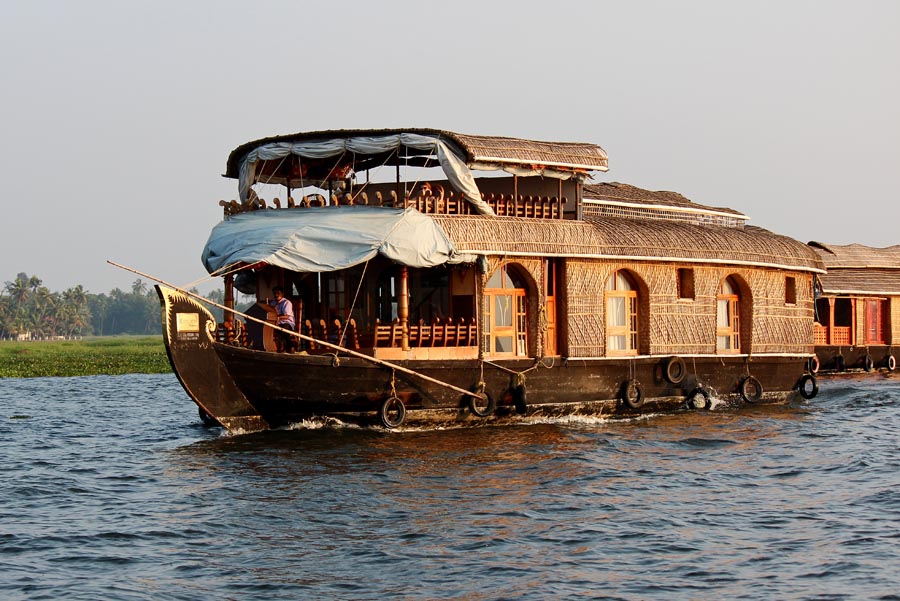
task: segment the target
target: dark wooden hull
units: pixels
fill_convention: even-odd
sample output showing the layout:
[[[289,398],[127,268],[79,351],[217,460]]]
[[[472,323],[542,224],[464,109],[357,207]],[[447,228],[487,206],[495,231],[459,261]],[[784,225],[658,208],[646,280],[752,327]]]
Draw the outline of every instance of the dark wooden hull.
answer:
[[[379,424],[382,404],[393,395],[401,399],[407,409],[405,425],[432,425],[452,423],[480,423],[520,413],[548,415],[581,414],[628,416],[643,413],[685,408],[693,393],[701,387],[717,399],[739,402],[741,385],[749,375],[755,377],[764,389],[759,402],[784,402],[794,399],[810,356],[700,356],[683,358],[684,376],[677,384],[671,382],[670,356],[624,358],[515,360],[484,362],[474,359],[396,361],[392,364],[468,391],[484,381],[484,391],[496,402],[496,410],[487,417],[478,417],[469,408],[469,396],[414,375],[357,357],[344,356],[271,353],[215,342],[213,316],[189,298],[170,289],[158,287],[164,310],[164,337],[172,365],[186,390],[205,414],[230,429],[247,431],[276,427],[314,417],[331,417],[364,424]],[[644,395],[641,403],[622,394],[628,382],[636,382]]]
[[[835,374],[844,372],[875,371],[881,369],[891,371],[895,370],[898,350],[889,345],[842,346],[835,345],[817,345],[814,350],[818,364],[818,373],[825,375]]]

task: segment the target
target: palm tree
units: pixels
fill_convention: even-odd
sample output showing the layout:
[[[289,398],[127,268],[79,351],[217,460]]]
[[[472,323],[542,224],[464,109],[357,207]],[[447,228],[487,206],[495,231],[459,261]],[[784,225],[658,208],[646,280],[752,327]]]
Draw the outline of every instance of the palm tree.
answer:
[[[41,333],[46,336],[55,334],[55,328],[52,317],[58,304],[58,296],[47,288],[41,285],[35,292],[33,299],[33,309],[36,316],[36,324]]]
[[[68,289],[62,293],[63,304],[67,309],[63,312],[66,335],[71,336],[77,333],[81,335],[83,329],[90,323],[88,304],[88,295],[80,284],[75,287]]]
[[[0,289],[0,339],[6,338],[9,334],[10,321],[10,309],[9,300],[3,297],[3,291]]]
[[[10,296],[15,302],[16,305],[20,306],[26,302],[30,297],[31,291],[28,282],[27,276],[23,278],[24,274],[19,274],[15,281],[6,283],[6,289]]]
[[[68,289],[66,292],[69,296],[69,300],[78,308],[83,308],[87,303],[87,294],[82,285],[79,284],[73,288]]]
[[[6,283],[6,289],[10,296],[10,300],[15,309],[10,324],[10,330],[16,332],[17,334],[22,333],[23,329],[22,313],[26,304],[31,296],[31,290],[29,284],[29,277],[24,273],[19,273],[15,281]]]

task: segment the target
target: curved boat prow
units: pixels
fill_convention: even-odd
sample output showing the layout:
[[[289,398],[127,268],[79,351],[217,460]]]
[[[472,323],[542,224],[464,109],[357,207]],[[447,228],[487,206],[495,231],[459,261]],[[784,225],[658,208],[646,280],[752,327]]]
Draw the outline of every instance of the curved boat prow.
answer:
[[[270,429],[268,423],[235,385],[217,355],[213,345],[216,327],[215,318],[208,310],[189,296],[170,287],[157,284],[156,289],[159,295],[162,308],[163,333],[166,350],[173,369],[185,390],[203,412],[229,430],[249,432]]]

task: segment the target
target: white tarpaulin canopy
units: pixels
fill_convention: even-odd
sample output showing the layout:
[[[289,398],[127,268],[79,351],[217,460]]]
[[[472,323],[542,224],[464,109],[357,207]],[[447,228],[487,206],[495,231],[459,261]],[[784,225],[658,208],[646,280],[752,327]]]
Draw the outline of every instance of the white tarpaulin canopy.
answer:
[[[214,227],[202,253],[203,264],[210,274],[239,262],[250,264],[260,262],[299,272],[322,272],[344,269],[368,260],[379,254],[395,262],[412,267],[432,267],[446,263],[474,262],[475,256],[458,254],[441,227],[431,218],[411,208],[406,209],[362,206],[347,206],[247,212],[232,216]]]
[[[294,155],[302,158],[319,159],[350,153],[365,155],[395,150],[402,146],[434,152],[449,181],[473,206],[477,213],[490,215],[495,214],[490,206],[482,200],[476,183],[462,156],[438,137],[411,133],[401,133],[396,135],[340,137],[319,141],[277,142],[268,143],[254,149],[241,159],[239,174],[239,193],[242,201],[246,201],[251,186],[255,180],[256,163],[261,160],[271,160]]]

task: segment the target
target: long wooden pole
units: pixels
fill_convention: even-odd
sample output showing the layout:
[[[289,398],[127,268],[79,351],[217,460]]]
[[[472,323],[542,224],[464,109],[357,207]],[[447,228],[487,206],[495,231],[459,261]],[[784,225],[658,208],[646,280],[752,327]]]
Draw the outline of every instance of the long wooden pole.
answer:
[[[341,346],[313,338],[300,333],[285,329],[233,309],[232,313],[276,330],[289,333],[294,336],[350,355],[376,364],[418,377],[422,379],[458,392],[466,396],[470,396],[484,400],[485,395],[463,389],[449,383],[444,382],[394,363],[375,358]],[[167,286],[179,292],[210,305],[226,310],[225,306],[192,292],[153,276],[107,259],[107,263]]]

